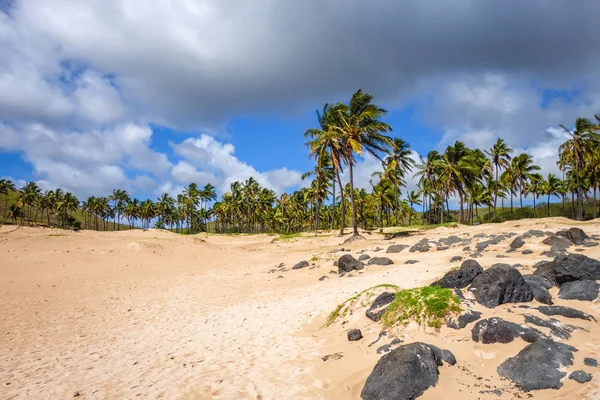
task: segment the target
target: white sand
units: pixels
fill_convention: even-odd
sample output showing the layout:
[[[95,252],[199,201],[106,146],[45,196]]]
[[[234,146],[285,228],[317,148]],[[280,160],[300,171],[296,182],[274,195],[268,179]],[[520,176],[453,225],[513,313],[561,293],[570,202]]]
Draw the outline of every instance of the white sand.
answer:
[[[159,230],[106,233],[6,227],[0,230],[0,398],[35,399],[71,398],[77,391],[83,399],[129,398],[200,399],[322,399],[359,398],[363,384],[379,357],[375,349],[392,338],[369,347],[382,329],[364,317],[364,309],[347,318],[349,324],[321,328],[329,312],[351,295],[379,283],[392,283],[407,288],[425,285],[460,263],[448,263],[453,255],[464,255],[461,245],[442,252],[385,254],[396,262],[391,266],[367,266],[363,274],[342,278],[330,273],[339,254],[331,254],[331,249],[341,247],[341,239],[335,236],[308,237],[272,243],[272,236],[181,236]],[[520,339],[505,345],[481,345],[470,341],[470,325],[462,331],[443,330],[426,333],[412,326],[395,333],[407,342],[419,340],[452,350],[458,359],[457,366],[441,366],[439,386],[426,392],[424,398],[499,398],[494,395],[478,393],[488,387],[501,388],[506,399],[521,393],[508,381],[499,379],[494,369],[508,357],[515,355],[527,344]],[[599,357],[600,339],[597,323],[556,317],[560,320],[589,330],[576,332],[568,342],[578,348],[572,370],[581,368],[594,374],[592,382],[582,385],[567,380],[560,391],[532,392],[533,398],[600,398],[600,370],[582,366],[584,357]],[[522,232],[530,229],[557,230],[579,225],[589,234],[600,234],[598,223],[575,224],[565,219],[545,219],[476,227],[442,228],[389,242],[374,234],[351,246],[355,251],[398,243],[412,244],[424,237],[434,239],[452,234],[487,232]],[[522,249],[533,249],[533,255],[512,254],[500,260],[494,255],[506,252],[510,239],[490,248],[479,261],[485,268],[496,262],[531,264],[546,258],[538,254],[549,247],[539,243],[542,238],[530,238]],[[316,255],[314,269],[267,273],[282,261],[288,269],[301,260],[309,260]],[[556,300],[555,304],[572,306],[600,318],[598,303]],[[522,323],[521,310],[508,314],[506,305],[485,313]],[[347,342],[346,331],[350,328],[361,328],[365,337],[361,342]],[[586,248],[584,254],[600,259],[600,247]],[[322,361],[322,355],[341,352],[343,359]],[[418,259],[419,264],[403,265],[407,259]],[[318,281],[324,274],[331,279]],[[371,256],[384,254],[367,251]]]

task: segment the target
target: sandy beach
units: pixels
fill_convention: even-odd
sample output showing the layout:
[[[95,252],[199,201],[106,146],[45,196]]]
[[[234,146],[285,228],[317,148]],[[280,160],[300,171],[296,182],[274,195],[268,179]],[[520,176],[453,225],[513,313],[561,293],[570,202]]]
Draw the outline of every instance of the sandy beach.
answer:
[[[331,252],[344,246],[353,256],[363,250],[372,256],[393,243],[411,245],[426,237],[433,240],[449,235],[468,236],[505,232],[520,234],[532,228],[552,232],[578,225],[589,235],[600,235],[600,227],[596,222],[576,223],[559,217],[471,227],[439,228],[389,240],[376,233],[363,233],[367,240],[345,245],[334,233],[310,234],[287,240],[267,235],[220,236],[203,234],[186,236],[158,230],[114,232],[70,231],[8,226],[0,227],[0,387],[0,399],[61,399],[75,397],[86,399],[160,398],[169,399],[359,399],[364,383],[380,356],[376,348],[398,337],[404,344],[421,341],[452,350],[458,361],[455,366],[441,366],[439,384],[426,392],[422,398],[530,398],[549,399],[600,398],[600,370],[583,366],[584,357],[600,357],[600,338],[597,322],[554,317],[563,323],[580,326],[566,342],[578,349],[571,370],[585,369],[593,375],[592,381],[584,385],[565,379],[562,389],[523,393],[511,382],[498,376],[496,369],[506,358],[514,356],[528,344],[519,338],[508,344],[479,344],[470,340],[472,324],[461,330],[420,328],[414,324],[391,331],[374,346],[382,328],[366,318],[362,308],[327,328],[323,327],[329,313],[348,297],[377,284],[390,283],[405,289],[427,285],[461,263],[450,263],[451,256],[466,256],[461,246],[427,252],[387,254],[395,263],[387,266],[370,265],[358,273],[339,277],[334,263],[342,253]],[[541,243],[543,238],[531,238],[521,250],[530,249],[534,254],[506,253],[510,240],[491,247],[476,260],[485,268],[497,262],[522,264],[521,273],[532,273],[532,265],[547,258],[539,254],[549,247]],[[521,323],[524,314],[535,312],[506,304],[489,311],[478,305],[474,306],[489,315]],[[600,318],[598,302],[567,301],[556,298],[557,288],[551,289],[556,305],[568,305]],[[364,338],[358,342],[349,342],[345,333],[351,328],[361,328]],[[580,252],[590,257],[600,259],[600,247],[588,247]],[[306,269],[290,270],[301,259],[311,263]],[[501,388],[502,396],[486,391]],[[403,264],[410,259],[419,261],[414,264]],[[324,361],[323,356],[339,354]]]

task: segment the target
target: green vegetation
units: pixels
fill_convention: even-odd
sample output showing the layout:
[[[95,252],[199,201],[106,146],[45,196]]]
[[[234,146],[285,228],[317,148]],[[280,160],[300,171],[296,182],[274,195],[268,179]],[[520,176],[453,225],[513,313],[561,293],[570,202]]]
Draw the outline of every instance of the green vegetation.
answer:
[[[561,215],[579,220],[597,218],[600,204],[596,201],[600,180],[600,115],[595,116],[596,121],[578,117],[571,129],[561,125],[567,140],[557,149],[562,179],[552,174],[542,177],[530,153],[513,154],[513,149],[501,138],[489,149],[471,149],[458,140],[441,152],[434,149],[416,163],[409,144],[399,137],[388,136],[393,128],[385,122],[386,110],[373,102],[373,96],[358,89],[348,101],[325,104],[317,114],[317,128],[307,129],[304,134],[309,154],[315,161],[313,169],[303,174],[302,179],[312,179],[310,184],[290,194],[277,194],[251,177],[243,182],[232,182],[228,191],[218,199],[215,187],[208,183],[202,188],[192,182],[174,197],[165,192],[157,200],[132,198],[125,190],[116,189],[107,197],[90,197],[81,203],[73,194],[57,189],[44,192],[33,181],[18,189],[10,180],[0,178],[0,221],[21,224],[44,224],[53,226],[102,230],[119,230],[125,227],[121,223],[124,219],[129,228],[154,226],[182,233],[214,232],[219,233],[280,233],[283,240],[295,237],[301,232],[339,228],[341,235],[349,224],[356,235],[360,226],[366,230],[377,228],[420,225],[423,230],[443,224],[497,222],[522,218]],[[373,173],[372,191],[354,188],[354,169],[357,162],[368,153],[381,161],[381,171]],[[411,174],[419,178],[418,190],[407,192],[404,187]],[[450,210],[450,198],[458,200],[458,210]],[[523,207],[523,198],[533,199],[533,207]],[[347,171],[349,180],[344,186],[341,178]],[[550,203],[560,199],[560,206]]]
[[[288,240],[301,237],[301,232],[294,232],[296,233],[281,234],[280,233],[279,238],[283,240]]]
[[[415,321],[420,325],[425,325],[430,327],[439,328],[444,320],[450,316],[461,311],[460,304],[460,299],[449,289],[428,286],[420,288],[402,290],[396,293],[396,297],[384,314],[382,320],[384,326],[390,327],[399,323],[403,324],[407,324],[411,321]]]
[[[391,289],[395,291],[399,290],[398,286],[390,284],[381,284],[369,288],[362,291],[354,296],[350,297],[342,303],[338,305],[334,311],[329,315],[323,327],[328,327],[335,323],[338,319],[346,316],[351,306],[352,306],[360,299],[364,297],[368,300],[375,296],[377,289]],[[365,307],[368,304],[366,303],[360,304]]]

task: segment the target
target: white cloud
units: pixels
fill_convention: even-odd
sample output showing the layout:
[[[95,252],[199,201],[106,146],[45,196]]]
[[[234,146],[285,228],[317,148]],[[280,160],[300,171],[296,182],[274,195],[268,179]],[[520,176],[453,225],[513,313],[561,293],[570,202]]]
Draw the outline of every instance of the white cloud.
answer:
[[[200,185],[204,185],[208,183],[214,184],[217,180],[215,176],[211,173],[203,171],[198,171],[195,167],[188,163],[184,161],[180,161],[172,168],[171,173],[172,178],[177,182],[184,184],[188,184],[194,182]]]
[[[18,151],[23,153],[25,159],[31,163],[35,175],[45,187],[52,188],[60,187],[74,192],[80,196],[103,195],[110,193],[114,188],[139,189],[148,189],[150,183],[145,172],[131,180],[127,176],[124,169],[148,171],[160,176],[170,171],[171,165],[165,154],[155,152],[150,147],[152,132],[149,127],[130,124],[120,125],[108,130],[93,130],[86,132],[76,132],[56,130],[40,124],[29,124],[19,130],[0,124],[0,149],[7,151]]]
[[[301,173],[284,168],[263,172],[258,171],[235,156],[235,148],[232,144],[220,142],[213,137],[203,133],[199,138],[189,138],[180,143],[171,143],[171,146],[176,154],[185,158],[188,162],[181,162],[173,168],[172,175],[180,182],[190,182],[195,179],[211,181],[220,191],[227,191],[231,183],[235,181],[244,181],[251,177],[255,178],[261,185],[280,193],[301,183]]]

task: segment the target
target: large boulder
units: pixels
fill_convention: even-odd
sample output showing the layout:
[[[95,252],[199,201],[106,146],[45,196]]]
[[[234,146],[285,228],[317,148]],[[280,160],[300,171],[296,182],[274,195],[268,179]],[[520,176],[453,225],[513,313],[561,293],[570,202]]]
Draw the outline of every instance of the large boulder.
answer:
[[[373,257],[368,260],[368,265],[382,265],[382,266],[394,264],[394,263],[390,258],[384,257]]]
[[[490,318],[479,321],[472,329],[472,337],[473,341],[485,344],[500,343],[507,343],[512,342],[515,338],[519,337],[528,342],[534,342],[545,338],[541,332],[536,329],[527,327],[495,317]]]
[[[338,263],[338,271],[340,274],[346,272],[350,272],[356,270],[361,270],[365,268],[362,262],[357,260],[350,254],[346,254],[339,258]]]
[[[580,228],[573,227],[565,231],[560,231],[555,234],[561,236],[568,238],[573,244],[582,245],[585,240],[589,238],[587,234]]]
[[[535,342],[527,346],[514,357],[508,359],[501,364],[497,370],[500,376],[508,378],[523,390],[527,392],[532,390],[551,389],[559,389],[564,384],[560,381],[567,375],[563,368],[573,364],[573,352],[578,350],[573,347],[566,344],[558,343],[547,339]]]
[[[516,268],[502,266],[487,269],[480,274],[476,276],[471,284],[470,289],[479,303],[489,308],[493,308],[499,305],[507,303],[528,302],[533,301],[533,293],[530,287]]]
[[[573,244],[572,243],[569,239],[568,239],[562,236],[556,235],[552,235],[543,240],[542,243],[546,244],[551,246],[551,250],[554,251],[564,251]]]
[[[362,400],[413,400],[420,396],[428,389],[437,385],[439,374],[438,367],[442,365],[442,361],[444,357],[439,349],[420,342],[398,347],[384,356],[378,361],[362,389],[361,396]]]
[[[543,277],[552,283],[556,285],[556,276],[554,268],[555,266],[555,260],[551,261],[543,261],[538,263],[533,266],[536,270],[532,274]]]
[[[572,300],[593,301],[598,298],[599,286],[597,282],[589,280],[579,280],[581,281],[576,281],[564,283],[560,288],[558,295],[559,298],[567,300]]]
[[[581,280],[600,280],[600,261],[593,259],[581,254],[569,254],[569,255],[557,257],[554,261],[554,269],[556,282],[560,285],[567,282]]]
[[[438,281],[432,283],[430,286],[439,286],[443,288],[449,288],[458,289],[467,287],[473,280],[476,276],[483,272],[483,269],[477,261],[473,260],[465,260],[459,269],[450,271]]]
[[[523,278],[531,288],[535,300],[541,303],[550,305],[553,304],[552,300],[552,296],[547,289],[553,288],[553,284],[547,279],[539,275],[528,274],[530,275],[523,275]]]
[[[402,244],[396,244],[388,247],[388,248],[386,251],[386,253],[399,253],[410,246]]]
[[[373,321],[377,322],[383,315],[389,306],[395,299],[395,293],[389,292],[384,292],[378,296],[366,312],[366,316]]]

